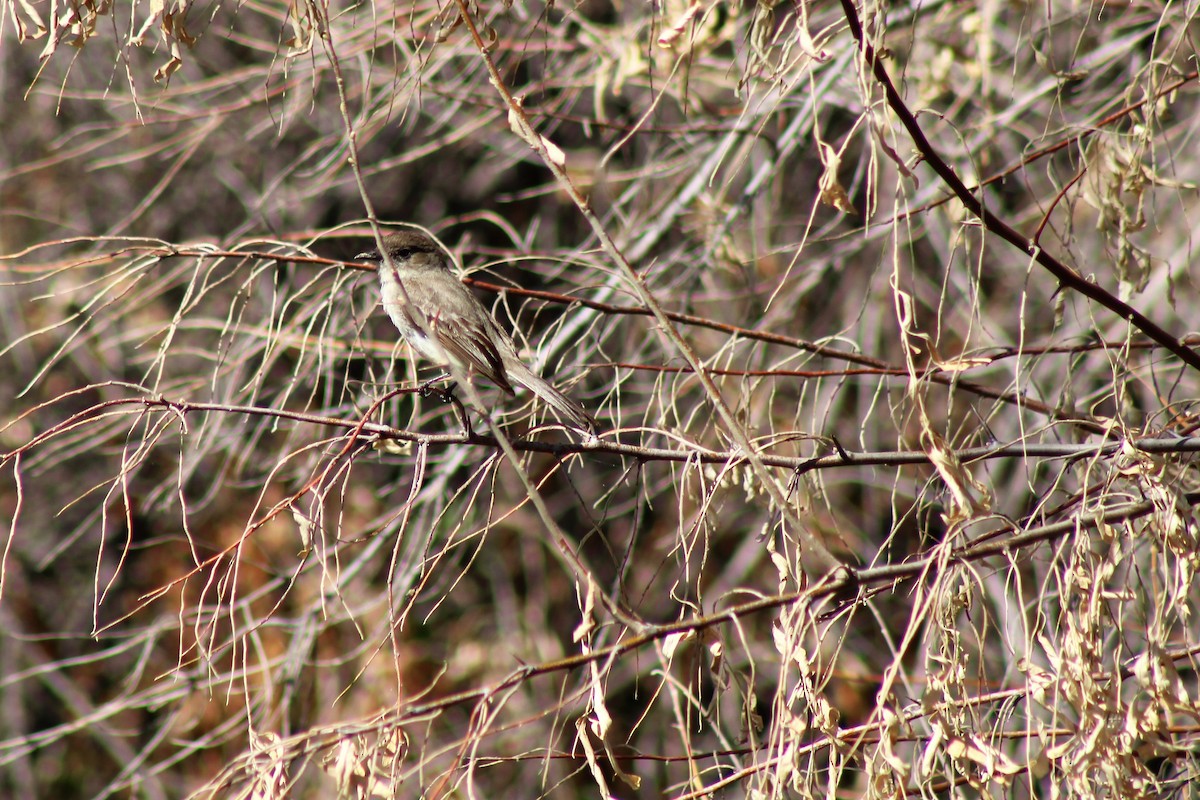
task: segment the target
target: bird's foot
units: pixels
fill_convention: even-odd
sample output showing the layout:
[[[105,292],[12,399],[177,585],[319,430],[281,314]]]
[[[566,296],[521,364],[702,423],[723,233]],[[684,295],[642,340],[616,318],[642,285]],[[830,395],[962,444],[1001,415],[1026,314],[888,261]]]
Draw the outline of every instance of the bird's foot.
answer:
[[[450,373],[444,373],[421,383],[416,390],[419,396],[426,399],[434,396],[443,403],[453,406],[455,414],[463,428],[464,435],[468,438],[473,437],[473,431],[468,414],[465,407],[455,394],[457,383],[453,381],[442,387],[432,385],[450,377]]]
[[[457,384],[452,381],[444,387],[438,387],[434,385],[451,377],[450,373],[444,372],[418,384],[416,391],[419,396],[426,399],[433,396],[437,397],[444,403],[450,403]]]

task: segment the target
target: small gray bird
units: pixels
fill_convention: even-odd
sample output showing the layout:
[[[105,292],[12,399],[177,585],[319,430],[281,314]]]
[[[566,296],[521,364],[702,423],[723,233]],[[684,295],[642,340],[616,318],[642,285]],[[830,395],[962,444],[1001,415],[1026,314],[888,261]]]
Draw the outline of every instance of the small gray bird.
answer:
[[[519,358],[511,338],[498,325],[490,313],[452,272],[448,256],[432,238],[418,231],[408,230],[387,235],[382,242],[392,263],[390,269],[377,249],[356,255],[355,260],[375,264],[380,277],[383,305],[390,318],[413,350],[429,361],[444,366],[449,360],[466,373],[478,372],[510,395],[514,395],[513,382],[524,386],[556,411],[570,425],[588,434],[595,433],[596,421],[585,409],[529,369]]]

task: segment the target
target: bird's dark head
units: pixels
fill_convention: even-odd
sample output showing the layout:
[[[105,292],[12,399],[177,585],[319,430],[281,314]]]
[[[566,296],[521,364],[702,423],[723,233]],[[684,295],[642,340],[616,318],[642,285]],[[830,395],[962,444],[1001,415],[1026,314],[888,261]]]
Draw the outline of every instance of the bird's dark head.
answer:
[[[394,264],[401,269],[449,269],[449,262],[442,248],[430,237],[423,232],[412,230],[406,230],[386,235],[383,240],[384,249]],[[354,260],[379,265],[384,261],[379,250],[375,248],[355,256]]]

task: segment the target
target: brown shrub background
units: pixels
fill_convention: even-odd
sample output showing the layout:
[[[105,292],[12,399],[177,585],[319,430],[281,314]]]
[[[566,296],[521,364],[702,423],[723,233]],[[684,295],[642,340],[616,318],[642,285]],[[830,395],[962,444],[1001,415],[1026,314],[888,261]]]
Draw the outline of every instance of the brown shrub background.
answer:
[[[929,3],[917,5],[606,3],[531,5],[5,2],[0,73],[0,299],[0,531],[0,795],[15,797],[902,797],[1184,797],[1197,768],[1196,403],[1197,58],[1195,5]],[[449,405],[404,391],[417,376],[378,305],[374,277],[343,262],[372,243],[367,200],[379,222],[426,225],[446,241],[533,362],[605,422],[598,444],[540,425],[545,411],[478,386],[514,451],[508,456],[478,414],[464,437]],[[992,217],[953,198],[951,177],[963,181]]]

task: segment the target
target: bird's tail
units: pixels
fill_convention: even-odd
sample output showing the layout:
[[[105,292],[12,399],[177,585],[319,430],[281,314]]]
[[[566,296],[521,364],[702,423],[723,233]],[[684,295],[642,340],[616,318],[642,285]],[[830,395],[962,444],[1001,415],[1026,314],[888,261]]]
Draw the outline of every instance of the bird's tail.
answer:
[[[580,404],[561,392],[549,383],[534,373],[522,363],[515,361],[505,364],[508,379],[524,386],[535,394],[545,403],[554,409],[565,422],[585,433],[594,434],[598,423]]]

